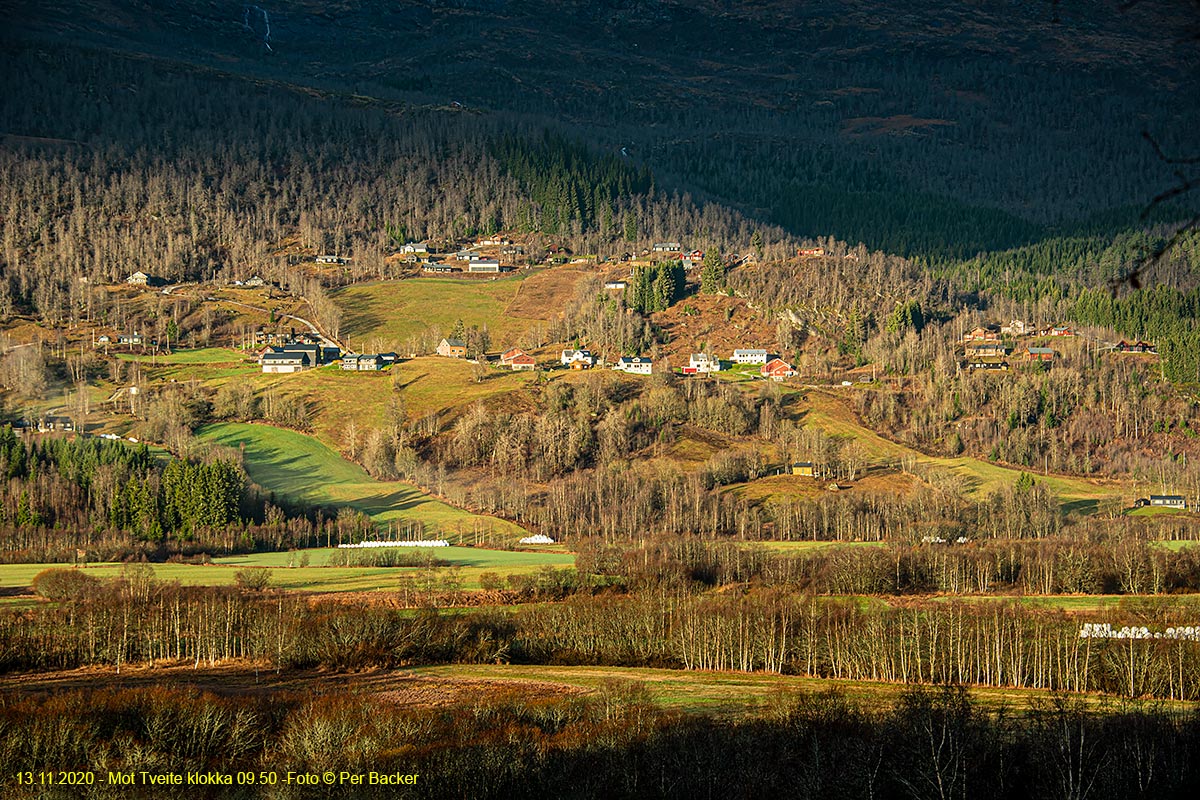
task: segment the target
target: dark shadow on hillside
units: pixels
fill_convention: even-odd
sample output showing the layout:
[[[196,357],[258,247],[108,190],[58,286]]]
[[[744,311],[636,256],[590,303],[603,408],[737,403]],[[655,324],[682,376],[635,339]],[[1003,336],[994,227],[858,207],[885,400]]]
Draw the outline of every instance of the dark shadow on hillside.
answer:
[[[426,498],[417,488],[409,487],[348,502],[347,505],[366,514],[373,516],[389,511],[404,511],[413,509],[420,505]]]
[[[1088,515],[1097,513],[1099,509],[1099,500],[1095,499],[1077,499],[1062,504],[1062,511],[1064,515],[1075,513],[1079,514]]]
[[[353,331],[364,333],[375,329],[382,325],[384,320],[378,311],[379,300],[373,296],[358,295],[353,298],[353,302],[349,302],[340,292],[335,298],[345,314],[342,326],[343,331]]]

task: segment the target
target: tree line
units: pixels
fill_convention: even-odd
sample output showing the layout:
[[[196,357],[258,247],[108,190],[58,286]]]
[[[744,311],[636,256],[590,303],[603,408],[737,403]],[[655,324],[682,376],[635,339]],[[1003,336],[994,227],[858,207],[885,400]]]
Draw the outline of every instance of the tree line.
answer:
[[[1080,637],[1081,622],[1145,626],[1159,632],[1195,623],[1190,609],[1166,600],[1148,600],[1101,612],[1066,613],[1013,601],[965,602],[918,601],[882,606],[771,589],[703,594],[655,589],[629,594],[575,594],[563,602],[523,606],[509,614],[498,608],[446,613],[427,607],[416,614],[378,607],[351,608],[339,603],[312,603],[305,598],[233,588],[191,588],[155,581],[151,571],[131,568],[124,578],[100,581],[73,569],[65,600],[0,614],[0,667],[7,670],[43,670],[166,660],[212,664],[229,659],[263,660],[279,667],[347,669],[453,662],[477,663],[584,664],[775,672],[841,679],[1106,692],[1128,696],[1194,700],[1200,697],[1200,642],[1194,637],[1108,639]]]

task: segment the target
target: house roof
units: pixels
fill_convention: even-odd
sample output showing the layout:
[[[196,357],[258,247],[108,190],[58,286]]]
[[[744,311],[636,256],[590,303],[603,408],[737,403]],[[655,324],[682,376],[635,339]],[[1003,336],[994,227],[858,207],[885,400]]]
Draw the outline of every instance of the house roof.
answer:
[[[1047,347],[1029,347],[1027,351],[1031,354],[1040,355],[1044,355],[1048,354],[1052,355],[1055,351],[1051,348]]]
[[[764,349],[734,349],[734,355],[764,355],[768,352]]]
[[[455,338],[446,338],[442,341],[449,346],[454,347],[464,347],[466,346],[465,342],[459,339]]]
[[[308,353],[300,352],[271,352],[263,355],[261,360],[264,362],[305,362],[310,360]]]

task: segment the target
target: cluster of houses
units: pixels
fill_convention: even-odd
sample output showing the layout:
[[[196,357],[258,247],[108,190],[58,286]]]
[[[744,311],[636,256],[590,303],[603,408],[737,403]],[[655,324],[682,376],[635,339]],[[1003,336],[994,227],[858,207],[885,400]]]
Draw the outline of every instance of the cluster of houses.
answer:
[[[731,360],[735,364],[760,365],[760,376],[780,381],[797,374],[792,366],[778,357],[773,357],[764,349],[742,349],[734,351]],[[559,362],[562,367],[575,370],[589,369],[599,365],[600,359],[587,349],[565,349],[560,352]],[[686,375],[706,374],[720,371],[725,368],[718,357],[706,353],[690,354],[689,364],[680,370]],[[641,375],[654,374],[653,359],[643,356],[622,356],[611,364],[611,370]],[[533,370],[537,368],[537,360],[520,348],[513,348],[500,355],[499,364],[515,371]],[[464,358],[467,354],[466,342],[453,338],[443,338],[436,349],[437,355],[454,358]]]
[[[1012,367],[1007,358],[1011,353],[1015,358],[1028,362],[1053,362],[1058,356],[1057,351],[1050,347],[1032,345],[1013,350],[1002,341],[1002,337],[1038,336],[1043,337],[1072,337],[1076,335],[1074,330],[1067,326],[1057,326],[1036,330],[1021,320],[1013,320],[1003,326],[992,325],[976,327],[962,336],[965,366],[968,370],[991,371],[1007,371]]]
[[[1113,352],[1124,353],[1157,354],[1157,349],[1155,345],[1141,340],[1130,342],[1122,340],[1111,347]]]
[[[1053,362],[1059,355],[1053,347],[1031,345],[1014,349],[1005,344],[1001,337],[1018,338],[1028,337],[1047,338],[1066,338],[1078,336],[1076,330],[1069,326],[1061,325],[1046,327],[1039,329],[1027,324],[1023,321],[1015,319],[1006,324],[976,327],[962,336],[965,367],[970,370],[995,371],[1007,371],[1011,365],[1007,359],[1011,355],[1020,360],[1030,362]],[[1111,352],[1155,354],[1157,350],[1154,344],[1140,340],[1129,342],[1122,340],[1109,348]]]
[[[431,255],[427,244],[422,242],[413,242],[404,245],[401,249],[406,263],[419,264],[423,272],[435,274],[445,274],[462,272],[464,265],[466,273],[481,274],[498,274],[511,272],[516,268],[501,263],[499,259],[490,257],[471,248],[458,250],[449,257],[460,265],[452,264],[438,256]],[[512,257],[524,254],[524,247],[515,245],[505,237],[494,236],[481,239],[475,247],[496,246],[501,247],[500,254]]]
[[[734,349],[730,360],[733,364],[744,365],[760,365],[760,377],[781,381],[798,374],[792,366],[781,358],[770,355],[766,349]],[[684,375],[706,374],[723,370],[724,366],[718,357],[704,353],[690,354],[688,366],[681,368]]]

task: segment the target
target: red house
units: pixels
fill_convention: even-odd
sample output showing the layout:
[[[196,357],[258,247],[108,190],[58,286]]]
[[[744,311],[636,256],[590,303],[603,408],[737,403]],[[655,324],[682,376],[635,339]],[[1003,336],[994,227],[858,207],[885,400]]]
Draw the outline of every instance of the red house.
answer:
[[[781,381],[789,377],[795,376],[796,372],[791,365],[779,358],[774,358],[763,365],[760,371],[761,376],[777,381]]]
[[[536,367],[536,360],[530,355],[523,353],[519,353],[508,362],[512,370],[517,371],[533,371]]]

